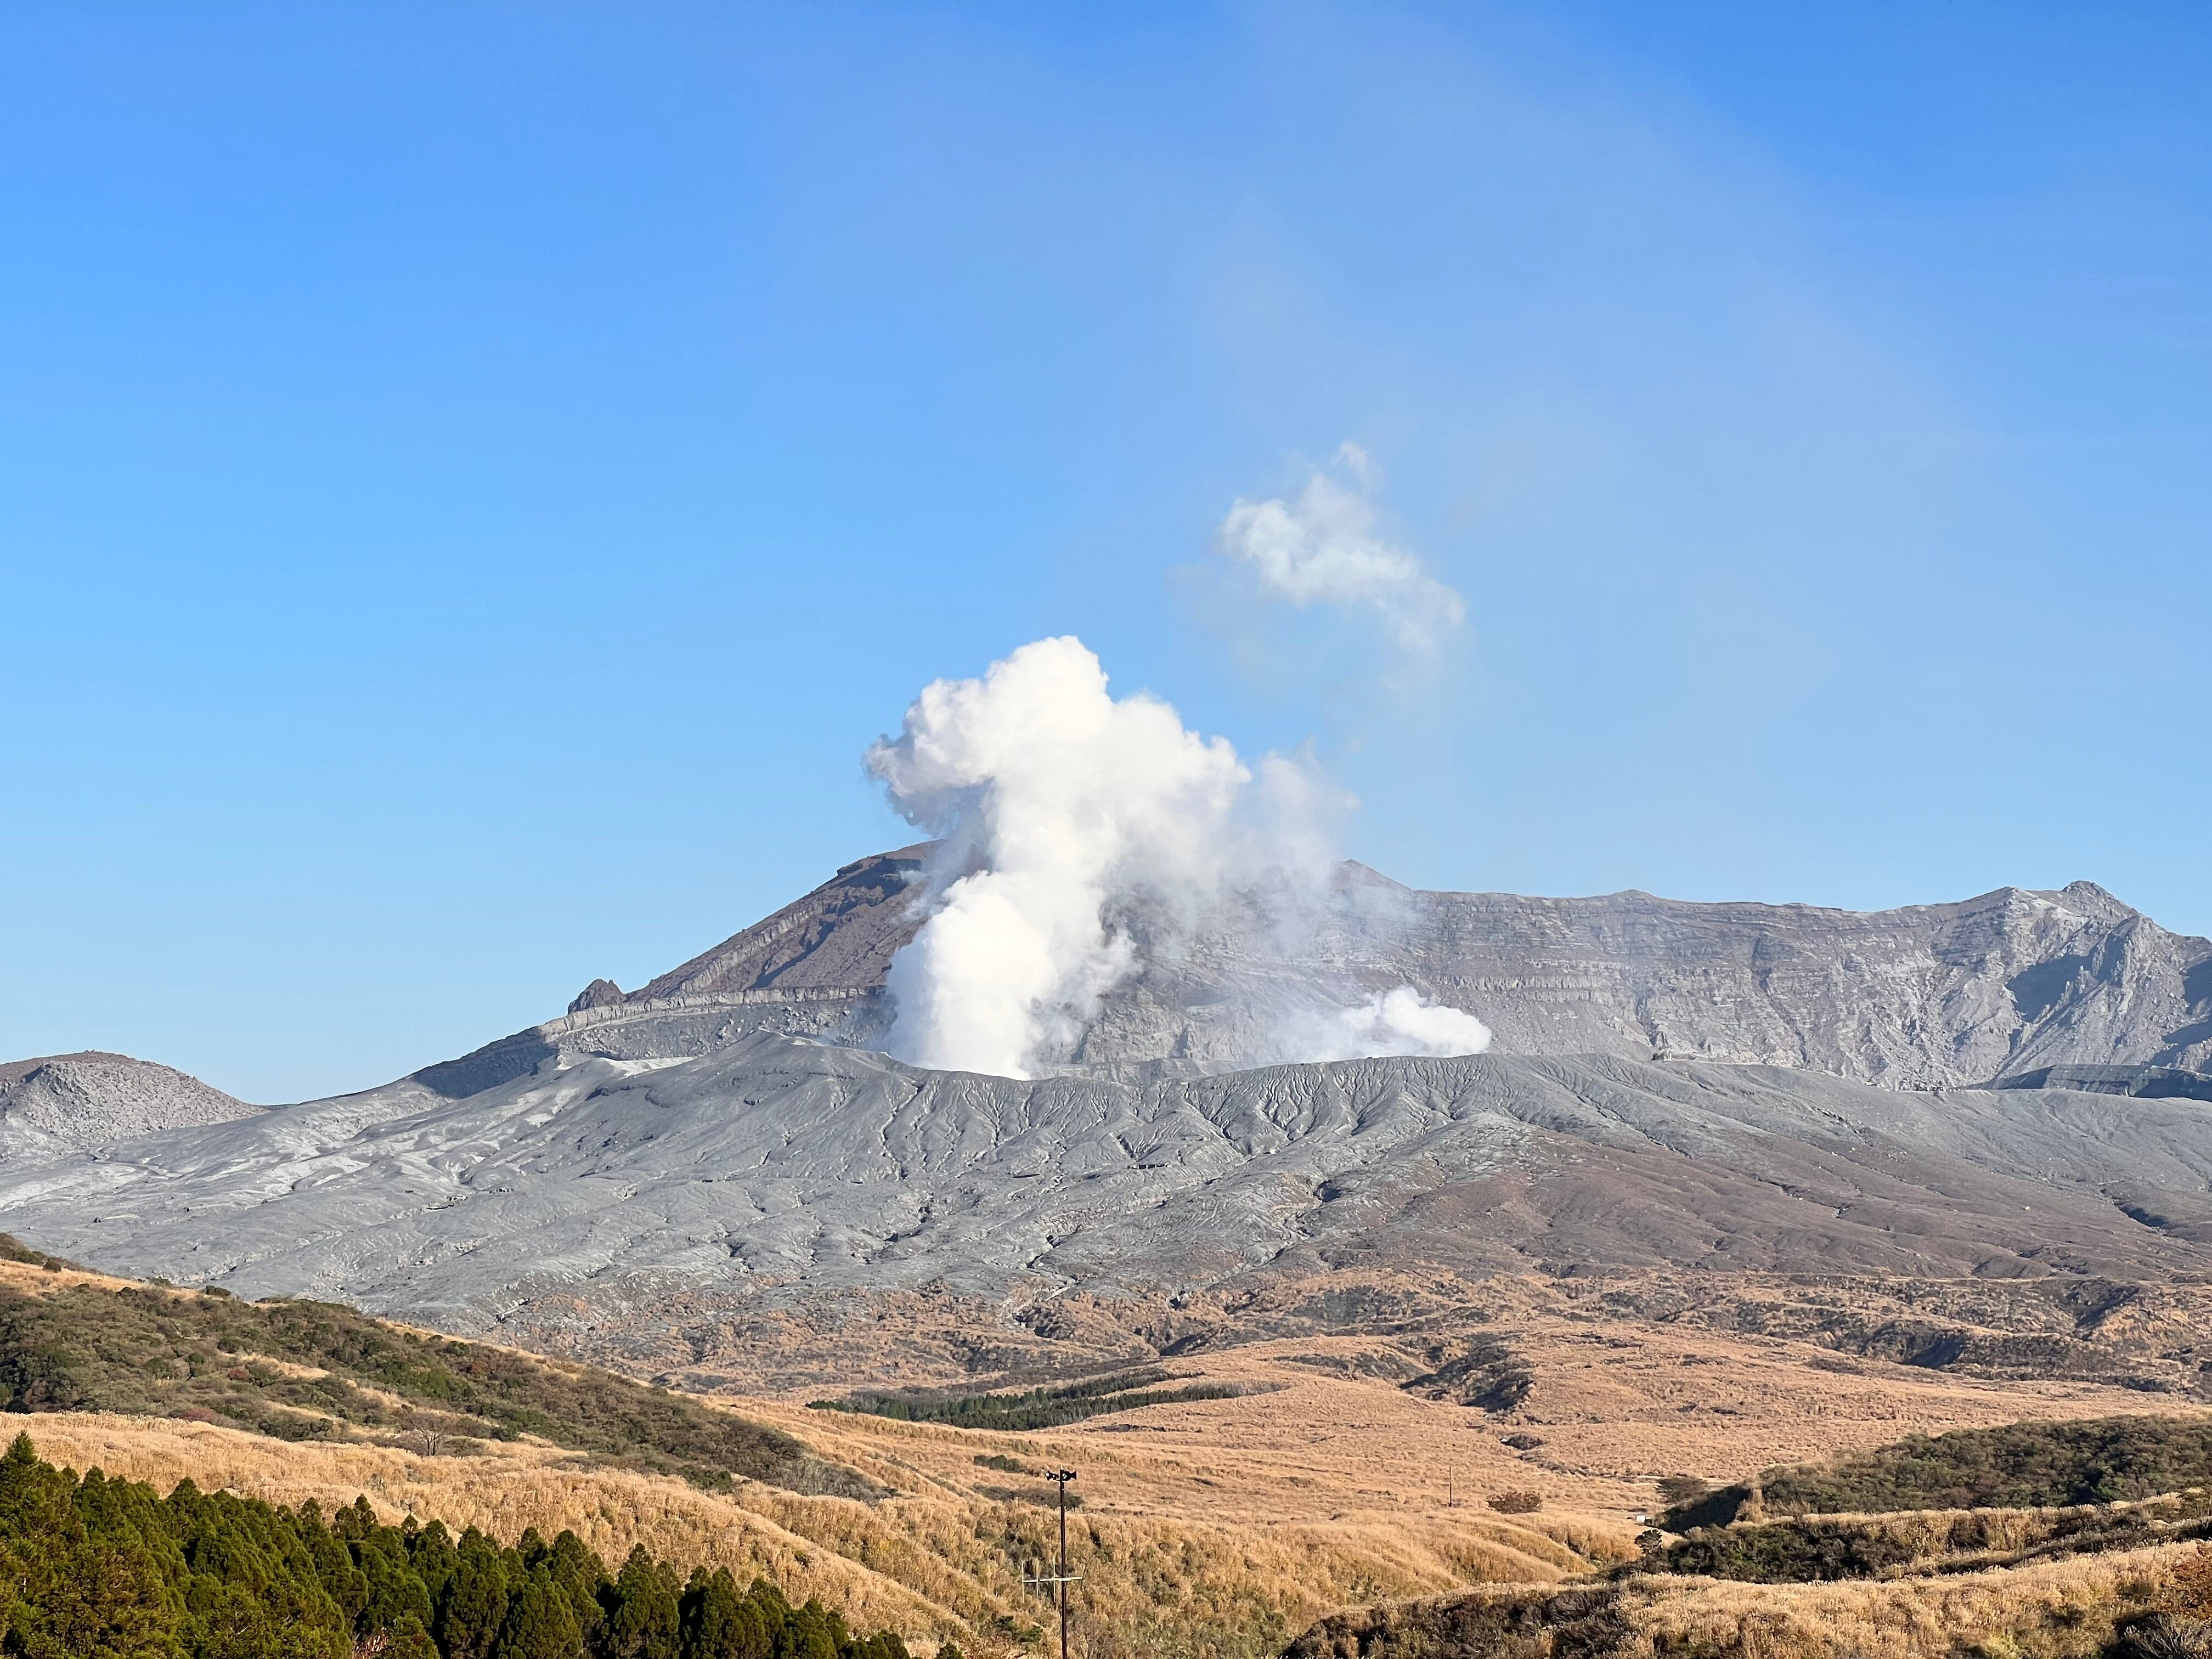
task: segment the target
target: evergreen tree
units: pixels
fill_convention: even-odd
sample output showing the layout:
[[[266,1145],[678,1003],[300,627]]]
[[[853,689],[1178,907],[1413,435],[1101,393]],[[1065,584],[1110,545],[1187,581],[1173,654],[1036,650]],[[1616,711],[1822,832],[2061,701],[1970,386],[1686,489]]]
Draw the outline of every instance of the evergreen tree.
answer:
[[[320,1522],[316,1505],[311,1498],[300,1507],[295,1528],[313,1564],[319,1583],[339,1609],[346,1632],[351,1632],[358,1627],[370,1595],[370,1582],[357,1565],[352,1553],[334,1528],[326,1529]],[[339,1510],[339,1522],[348,1522],[354,1511]]]
[[[640,1545],[632,1549],[612,1589],[614,1605],[608,1618],[607,1659],[681,1659],[680,1613],[676,1591],[667,1575]]]
[[[63,1473],[39,1460],[28,1434],[20,1431],[0,1462],[0,1536],[26,1539],[66,1525],[71,1507],[72,1485]]]
[[[447,1585],[445,1595],[438,1605],[434,1634],[444,1659],[489,1659],[506,1618],[509,1595],[504,1565],[499,1553],[483,1535],[471,1527],[460,1540],[456,1567]]]
[[[434,1605],[442,1606],[453,1577],[459,1569],[459,1553],[443,1522],[434,1520],[405,1540],[410,1565],[422,1583]]]
[[[542,1563],[527,1576],[511,1600],[492,1659],[580,1659],[583,1649],[580,1631],[568,1597],[555,1582],[547,1565]]]
[[[354,1504],[334,1516],[330,1527],[332,1534],[349,1544],[359,1541],[382,1529],[364,1495],[357,1497]]]
[[[402,1615],[386,1633],[386,1643],[380,1659],[440,1659],[437,1650],[423,1621],[410,1613]]]
[[[840,1615],[811,1601],[795,1611],[774,1586],[757,1577],[741,1595],[727,1571],[695,1571],[679,1592],[672,1568],[637,1547],[611,1582],[599,1557],[568,1530],[549,1543],[532,1531],[507,1551],[472,1528],[456,1544],[442,1525],[385,1527],[363,1499],[324,1520],[312,1502],[291,1510],[180,1482],[166,1500],[147,1485],[54,1469],[19,1435],[0,1459],[0,1659],[349,1659],[358,1640],[385,1659],[909,1659],[902,1640],[888,1632],[854,1641]]]
[[[774,1642],[767,1620],[757,1603],[739,1593],[726,1568],[719,1568],[711,1575],[698,1571],[687,1589],[683,1606],[683,1659],[770,1659]]]
[[[747,1591],[747,1600],[756,1609],[772,1639],[789,1620],[793,1611],[789,1602],[775,1586],[764,1578],[756,1577]]]
[[[603,1646],[605,1635],[605,1619],[601,1598],[611,1583],[604,1562],[571,1530],[565,1529],[557,1535],[550,1549],[547,1563],[554,1580],[568,1597],[586,1647],[595,1653]]]
[[[368,1586],[368,1595],[356,1622],[356,1631],[362,1635],[382,1633],[395,1641],[401,1621],[411,1619],[427,1633],[434,1620],[434,1603],[428,1588],[408,1556],[403,1536],[390,1528],[380,1528],[355,1542],[350,1553]]]
[[[180,1482],[181,1505],[173,1494],[172,1509],[182,1524],[177,1528],[188,1571],[182,1585],[185,1613],[178,1631],[189,1659],[343,1659],[349,1648],[350,1623],[316,1577],[314,1562],[301,1536],[299,1518],[225,1493],[204,1496]]]
[[[842,1633],[816,1600],[810,1599],[805,1605],[790,1614],[777,1637],[774,1650],[775,1659],[841,1659]]]
[[[0,1546],[0,1645],[10,1659],[172,1659],[174,1613],[153,1561],[145,1552],[113,1547],[88,1539],[73,1516],[60,1533],[10,1539]]]

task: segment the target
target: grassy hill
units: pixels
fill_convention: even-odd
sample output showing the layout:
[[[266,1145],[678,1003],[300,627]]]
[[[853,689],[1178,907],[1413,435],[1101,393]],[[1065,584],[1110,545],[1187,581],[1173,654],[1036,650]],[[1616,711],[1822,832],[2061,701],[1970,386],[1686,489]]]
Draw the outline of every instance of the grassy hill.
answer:
[[[793,1437],[715,1407],[593,1369],[398,1327],[338,1304],[299,1299],[245,1303],[225,1293],[79,1281],[33,1291],[0,1283],[0,1409],[18,1413],[97,1411],[225,1424],[282,1440],[363,1439],[432,1454],[526,1436],[623,1466],[681,1475],[710,1489],[744,1478],[797,1490],[866,1498],[876,1490],[865,1478],[814,1456]],[[9,1240],[10,1260],[47,1261]]]
[[[1443,1654],[1554,1655],[1580,1659],[1735,1659],[1756,1653],[1765,1659],[2212,1659],[2212,1419],[2141,1417],[2026,1423],[1908,1438],[1684,1498],[1660,1518],[1682,1538],[1645,1532],[1642,1559],[1601,1571],[1576,1586],[1503,1589],[1378,1606],[1325,1617],[1290,1646],[1285,1659],[1433,1659]]]
[[[2212,1417],[2130,1416],[2028,1423],[1906,1438],[1896,1443],[1809,1465],[1767,1470],[1759,1479],[1761,1508],[1769,1514],[1800,1515],[2002,1508],[2042,1508],[2139,1499],[2212,1483]],[[1661,1517],[1661,1524],[1675,1532],[1734,1520],[1750,1504],[1751,1483],[1741,1483],[1681,1502]]]

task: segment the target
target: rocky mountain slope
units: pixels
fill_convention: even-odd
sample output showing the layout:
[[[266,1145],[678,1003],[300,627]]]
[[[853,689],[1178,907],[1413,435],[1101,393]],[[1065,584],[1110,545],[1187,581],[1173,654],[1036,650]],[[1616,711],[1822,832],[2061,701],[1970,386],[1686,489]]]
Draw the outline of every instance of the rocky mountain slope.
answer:
[[[599,981],[561,1018],[367,1093],[256,1113],[161,1067],[125,1071],[96,1107],[64,1087],[112,1056],[26,1063],[6,1074],[15,1136],[0,1148],[0,1213],[32,1242],[105,1268],[264,1293],[316,1292],[465,1329],[613,1331],[681,1306],[727,1328],[827,1295],[879,1309],[902,1297],[946,1295],[1019,1318],[1063,1297],[1175,1300],[1340,1273],[1713,1270],[1997,1279],[2051,1273],[2144,1279],[2212,1273],[2212,944],[2171,934],[2089,884],[1866,915],[1796,907],[1415,893],[1351,866],[1337,906],[1291,951],[1225,935],[1196,941],[1115,995],[1075,1065],[1035,1082],[917,1070],[876,1052],[887,962],[914,927],[910,890],[929,848],[864,859],[794,904],[631,994]],[[1492,1024],[1497,1050],[1473,1059],[1260,1065],[1284,1011],[1407,981]]]
[[[1074,1060],[1084,1064],[1177,1057],[1212,1071],[1282,1060],[1284,1018],[1403,983],[1484,1019],[1503,1053],[1675,1056],[1797,1066],[1893,1086],[1974,1084],[2059,1064],[2212,1068],[2212,941],[2172,934],[2088,882],[2050,893],[2008,888],[1957,903],[1863,914],[1799,905],[1684,902],[1632,892],[1577,900],[1417,891],[1348,866],[1338,906],[1288,953],[1225,935],[1199,939],[1115,994]],[[883,1024],[882,987],[890,957],[915,932],[910,895],[931,849],[923,845],[857,861],[796,902],[626,996],[602,981],[564,1018],[507,1042],[532,1063],[552,1048],[643,1060],[703,1053],[744,1030],[768,1028],[869,1042]]]
[[[2212,941],[2171,933],[2089,883],[2045,894],[2009,888],[1954,904],[1862,914],[1802,906],[1686,903],[1632,892],[1578,900],[1415,891],[1349,865],[1340,904],[1288,954],[1224,936],[1199,939],[1114,994],[1075,1060],[1090,1065],[1176,1057],[1197,1071],[1224,1071],[1282,1060],[1281,1017],[1404,983],[1483,1018],[1506,1054],[1680,1057],[1797,1066],[1899,1088],[2039,1079],[2052,1066],[2212,1072]],[[891,957],[915,932],[910,896],[932,849],[927,843],[854,861],[815,890],[632,993],[598,979],[559,1017],[412,1075],[422,1100],[457,1099],[527,1074],[555,1055],[649,1061],[697,1057],[763,1029],[868,1046],[886,1024],[883,986]],[[180,1073],[118,1055],[83,1054],[0,1066],[0,1147],[52,1135],[72,1146],[242,1115],[253,1109]]]
[[[99,1051],[0,1063],[0,1148],[88,1146],[167,1128],[234,1120],[259,1110],[171,1067]]]
[[[1026,1082],[915,1070],[877,1054],[762,1032],[691,1061],[547,1060],[532,1073],[456,1101],[411,1085],[143,1139],[88,1156],[0,1166],[0,1208],[22,1237],[107,1269],[224,1285],[245,1295],[310,1291],[469,1330],[514,1317],[618,1323],[627,1308],[679,1299],[738,1316],[833,1292],[872,1298],[922,1291],[1029,1306],[1072,1291],[1153,1299],[1352,1268],[1581,1272],[1609,1266],[2002,1278],[2054,1273],[2142,1278],[2212,1271],[2212,1103],[2051,1090],[1891,1091],[1798,1069],[1591,1058],[1364,1060],[1194,1077],[1152,1064]]]

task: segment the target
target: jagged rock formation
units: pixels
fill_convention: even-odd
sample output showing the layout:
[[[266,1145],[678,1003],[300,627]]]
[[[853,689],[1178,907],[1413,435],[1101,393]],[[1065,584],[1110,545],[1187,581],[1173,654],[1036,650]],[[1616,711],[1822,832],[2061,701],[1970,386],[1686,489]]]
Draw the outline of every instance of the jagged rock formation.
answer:
[[[107,1053],[89,1051],[0,1064],[0,1149],[21,1155],[33,1149],[91,1146],[167,1128],[221,1122],[252,1115],[259,1110],[171,1067]]]
[[[1285,1034],[1300,1016],[1407,982],[1488,1023],[1503,1053],[1671,1055],[1804,1067],[1896,1087],[1971,1085],[2061,1064],[2212,1069],[2212,941],[2172,934],[2088,882],[2047,893],[2008,888],[1957,903],[1863,914],[1799,905],[1684,902],[1632,892],[1577,900],[1415,891],[1352,865],[1338,907],[1291,956],[1225,934],[1197,939],[1115,994],[1072,1062],[1115,1063],[1173,1057],[1206,1071],[1297,1058]],[[440,1090],[516,1075],[554,1051],[636,1060],[693,1056],[761,1029],[871,1044],[885,1023],[882,989],[890,957],[918,926],[909,896],[931,848],[923,845],[856,861],[812,893],[619,1000],[589,990],[564,1017],[422,1076]]]
[[[2201,1066],[2212,1058],[2212,942],[2172,935],[2088,882],[2055,893],[2004,889],[1958,903],[1862,914],[1794,905],[1687,904],[1631,893],[1584,900],[1529,900],[1504,896],[1419,895],[1428,925],[1408,941],[1407,964],[1492,1020],[1504,1047],[1544,1053],[1644,1041],[1668,1053],[1791,1065],[1890,1084],[1972,1083],[2058,1062]]]
[[[594,979],[568,1004],[568,1012],[572,1014],[599,1007],[616,1006],[624,1000],[624,994],[614,981],[602,977]]]

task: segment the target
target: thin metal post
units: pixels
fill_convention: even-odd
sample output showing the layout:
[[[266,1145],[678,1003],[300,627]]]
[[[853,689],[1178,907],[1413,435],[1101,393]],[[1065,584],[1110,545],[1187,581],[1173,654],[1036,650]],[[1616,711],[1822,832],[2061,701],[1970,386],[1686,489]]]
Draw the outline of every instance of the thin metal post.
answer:
[[[1058,1515],[1059,1534],[1058,1562],[1055,1574],[1050,1577],[1024,1578],[1024,1583],[1036,1585],[1052,1584],[1056,1591],[1060,1631],[1060,1659],[1069,1659],[1067,1585],[1074,1580],[1066,1569],[1066,1483],[1077,1478],[1076,1471],[1063,1469],[1042,1476],[1058,1486]]]
[[[1066,1484],[1076,1477],[1075,1471],[1062,1469],[1048,1477],[1054,1482],[1058,1489],[1059,1559],[1057,1570],[1060,1626],[1060,1659],[1069,1659],[1068,1627],[1066,1535]]]

